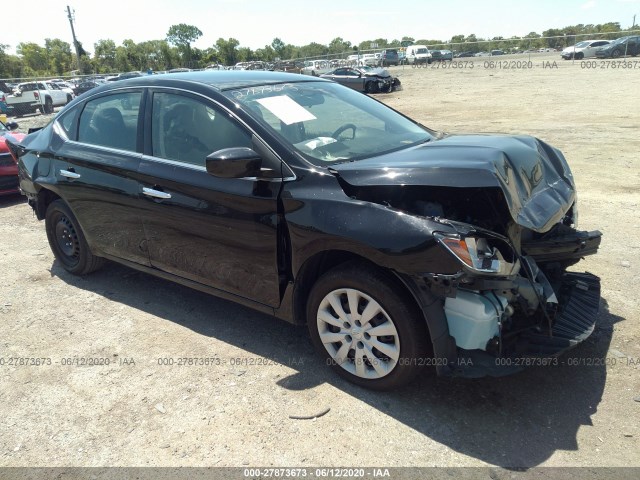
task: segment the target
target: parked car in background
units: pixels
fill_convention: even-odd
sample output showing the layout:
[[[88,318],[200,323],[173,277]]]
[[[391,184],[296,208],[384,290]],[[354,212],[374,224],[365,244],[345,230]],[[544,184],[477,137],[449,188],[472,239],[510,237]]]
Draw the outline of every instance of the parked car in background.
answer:
[[[481,51],[474,54],[474,57],[484,57],[491,56],[491,52]]]
[[[47,237],[58,265],[74,275],[85,275],[102,267],[105,258],[309,327],[312,342],[338,374],[359,385],[380,390],[405,386],[426,364],[443,376],[477,376],[508,373],[556,356],[587,339],[594,329],[600,301],[600,280],[594,275],[576,272],[575,264],[599,249],[600,231],[577,231],[576,188],[569,165],[559,149],[528,135],[448,135],[425,127],[368,96],[323,79],[293,74],[257,71],[204,71],[143,77],[97,88],[92,95],[77,98],[43,129],[8,145],[19,161],[20,186],[37,218],[44,221]],[[281,342],[276,334],[253,342]]]
[[[114,81],[118,81],[143,76],[141,72],[139,71],[130,71],[132,72],[121,73],[115,76],[107,78],[106,81],[110,82]]]
[[[502,50],[496,49],[491,51],[491,56],[497,56],[504,55],[504,51]]]
[[[360,55],[360,65],[363,66],[377,66],[379,62],[380,54],[370,53],[366,54],[364,54]]]
[[[384,67],[389,66],[398,66],[400,61],[397,49],[386,49],[381,52],[379,57],[378,66]]]
[[[595,55],[598,58],[618,58],[624,56],[637,56],[640,52],[640,36],[627,36],[616,39],[607,45],[601,47],[596,50]]]
[[[13,114],[17,116],[33,113],[39,110],[42,113],[53,113],[54,107],[65,105],[73,99],[73,94],[65,92],[52,83],[46,81],[20,82],[12,95],[6,95],[6,101]]]
[[[407,63],[411,65],[424,63],[425,64],[430,64],[432,60],[432,55],[428,48],[424,45],[413,45],[406,47],[405,54]]]
[[[610,40],[585,40],[562,50],[561,54],[561,58],[568,60],[574,59],[577,60],[594,57],[598,48],[603,47],[609,44]]]
[[[327,60],[312,60],[305,62],[305,66],[301,69],[301,73],[306,75],[317,76],[331,71],[331,68]]]
[[[474,52],[468,51],[462,51],[464,52],[460,52],[454,55],[455,58],[461,58],[474,57]]]
[[[431,50],[431,60],[434,61],[452,61],[453,59],[453,53],[449,50]]]
[[[380,68],[364,67],[340,67],[330,72],[320,75],[321,78],[329,79],[358,91],[367,93],[390,92],[394,90],[400,89],[401,83],[399,79],[390,75],[387,70]]]
[[[73,88],[69,83],[62,81],[58,81],[50,83],[53,85],[60,90],[66,93],[67,95],[67,103],[72,100],[76,96],[74,92]]]
[[[100,80],[89,80],[91,81],[86,81],[79,84],[74,90],[75,95],[78,96],[90,90],[106,83],[106,81]]]
[[[6,124],[0,121],[0,196],[8,195],[12,194],[19,193],[18,168],[17,162],[14,156],[12,156],[6,143],[7,138],[12,137],[14,141],[19,142],[23,140],[26,135],[13,131],[18,128],[17,122],[7,122]]]

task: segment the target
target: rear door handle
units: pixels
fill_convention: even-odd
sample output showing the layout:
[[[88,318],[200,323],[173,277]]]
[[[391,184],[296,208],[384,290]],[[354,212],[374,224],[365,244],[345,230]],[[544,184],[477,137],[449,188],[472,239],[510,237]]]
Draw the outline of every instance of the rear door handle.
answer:
[[[60,175],[67,178],[73,179],[77,179],[81,177],[81,175],[70,170],[60,170]]]
[[[168,193],[150,188],[143,187],[143,194],[150,197],[161,199],[170,199],[171,195]]]

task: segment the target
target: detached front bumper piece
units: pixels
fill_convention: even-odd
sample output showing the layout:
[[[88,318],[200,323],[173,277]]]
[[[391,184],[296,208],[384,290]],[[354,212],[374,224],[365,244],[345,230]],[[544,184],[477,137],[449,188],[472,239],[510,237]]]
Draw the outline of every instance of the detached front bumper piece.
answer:
[[[600,278],[588,273],[565,273],[560,293],[562,310],[556,318],[551,330],[551,334],[532,331],[525,334],[520,338],[516,348],[516,355],[523,357],[554,357],[577,345],[589,337],[594,330],[599,309],[600,295]]]
[[[503,356],[494,356],[482,350],[468,350],[458,349],[458,358],[457,367],[450,373],[454,376],[473,378],[488,376],[501,376],[508,375],[532,366],[547,366],[557,364],[551,360],[574,347],[588,338],[594,330],[598,315],[600,298],[600,278],[589,273],[570,273],[563,274],[562,284],[559,290],[559,301],[560,309],[556,316],[550,329],[544,326],[533,327],[521,333]]]

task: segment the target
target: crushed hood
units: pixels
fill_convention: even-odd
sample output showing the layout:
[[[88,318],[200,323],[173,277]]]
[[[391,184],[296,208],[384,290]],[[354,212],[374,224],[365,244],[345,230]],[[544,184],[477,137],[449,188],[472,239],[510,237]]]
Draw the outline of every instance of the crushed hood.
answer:
[[[374,69],[367,71],[363,71],[363,74],[366,76],[390,77],[391,76],[387,69],[379,68],[374,68]]]
[[[474,187],[501,187],[513,220],[521,226],[540,232],[545,232],[562,219],[575,200],[575,184],[566,160],[560,151],[531,136],[488,135],[450,135],[419,146],[368,159],[330,166],[330,170],[344,181],[355,187],[401,185],[418,185],[469,188]]]

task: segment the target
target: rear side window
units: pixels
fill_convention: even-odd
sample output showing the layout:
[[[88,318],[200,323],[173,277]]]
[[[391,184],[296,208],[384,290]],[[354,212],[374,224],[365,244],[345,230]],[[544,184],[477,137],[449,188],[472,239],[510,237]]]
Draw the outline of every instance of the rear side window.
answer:
[[[136,151],[138,119],[142,94],[138,92],[125,92],[101,97],[87,102],[80,116],[78,132],[78,141],[89,144],[102,146],[131,151]]]

